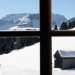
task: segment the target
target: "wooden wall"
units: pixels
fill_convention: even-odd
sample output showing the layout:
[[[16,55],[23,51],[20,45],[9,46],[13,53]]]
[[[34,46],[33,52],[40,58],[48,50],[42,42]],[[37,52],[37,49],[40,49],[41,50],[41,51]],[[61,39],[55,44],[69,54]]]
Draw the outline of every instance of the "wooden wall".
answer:
[[[63,58],[62,63],[62,69],[66,69],[75,68],[75,58]]]
[[[75,57],[61,57],[58,51],[56,51],[55,55],[54,53],[54,58],[57,60],[54,60],[54,67],[57,68],[66,69],[75,68]]]

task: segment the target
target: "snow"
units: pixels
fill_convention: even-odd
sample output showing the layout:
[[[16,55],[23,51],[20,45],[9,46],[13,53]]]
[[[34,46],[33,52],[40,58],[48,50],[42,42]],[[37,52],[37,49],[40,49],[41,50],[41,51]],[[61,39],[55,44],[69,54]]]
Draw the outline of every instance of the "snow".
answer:
[[[60,27],[57,27],[58,30],[60,30]],[[54,30],[53,26],[52,29],[53,30]]]
[[[10,20],[16,21],[20,18],[29,14],[25,13],[22,13],[20,14],[9,14],[2,18],[2,20],[3,20],[12,21]]]
[[[75,75],[75,68],[73,69],[62,70],[58,68],[53,68],[52,74],[53,73],[52,75]]]
[[[68,36],[70,37],[63,36],[65,37],[59,36],[61,37],[52,37],[52,64],[53,62],[52,67],[52,75],[75,75],[75,68],[71,69],[62,70],[58,68],[54,68],[54,57],[53,56],[57,50],[63,50],[68,51],[66,50],[71,51],[69,50],[74,51],[75,51],[75,37],[72,37]]]
[[[36,44],[31,46],[25,47],[19,50],[15,50],[8,54],[6,54],[0,55],[0,65],[1,63],[0,70],[0,75],[40,75],[40,43],[38,43]]]
[[[22,31],[26,30],[27,27],[31,30],[30,28],[37,28],[35,29],[40,28],[40,18],[39,14],[30,14],[26,13],[22,13],[20,14],[10,14],[6,16],[1,19],[0,20],[0,30],[4,31],[7,30],[7,31],[10,30],[12,31],[15,30],[13,31],[18,30],[16,31],[20,30],[24,30]]]
[[[73,29],[68,29],[71,30],[75,30],[75,28],[71,28]]]
[[[21,28],[17,26],[15,26],[10,28],[7,30],[3,30],[6,31],[40,31],[40,28],[30,28],[32,27]]]
[[[58,52],[59,52],[61,57],[75,57],[75,51],[71,51],[65,50],[67,51],[63,50],[58,50]]]
[[[30,21],[28,18],[29,15],[25,15],[27,16],[24,16],[18,20],[22,21],[21,22],[25,21],[26,22]]]

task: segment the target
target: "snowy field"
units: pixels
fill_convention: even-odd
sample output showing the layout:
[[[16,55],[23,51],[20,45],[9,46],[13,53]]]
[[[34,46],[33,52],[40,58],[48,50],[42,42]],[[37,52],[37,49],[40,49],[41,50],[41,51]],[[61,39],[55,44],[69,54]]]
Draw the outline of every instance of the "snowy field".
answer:
[[[75,30],[75,26],[74,28],[66,30],[66,31],[71,30]],[[61,31],[60,28],[61,27],[56,28]],[[54,28],[51,29],[54,30]]]
[[[25,47],[19,50],[15,50],[11,52],[8,54],[6,54],[0,55],[0,75],[40,75],[40,43],[37,43],[31,46]]]
[[[17,31],[40,31],[40,28],[32,28],[28,27],[24,28],[21,28],[17,26],[15,26],[10,28],[9,27],[8,31],[14,31],[12,30]]]
[[[21,28],[17,26],[13,26],[15,27],[12,27],[6,30],[0,30],[1,31],[40,31],[40,28],[32,28],[28,27],[24,28]]]
[[[68,30],[75,30],[75,26],[74,28]]]
[[[62,70],[58,68],[54,68],[54,56],[53,58],[54,53],[58,50],[73,50],[74,52],[75,48],[75,37],[52,37],[52,64],[53,62],[52,67],[52,75],[75,75],[75,68],[71,69]]]

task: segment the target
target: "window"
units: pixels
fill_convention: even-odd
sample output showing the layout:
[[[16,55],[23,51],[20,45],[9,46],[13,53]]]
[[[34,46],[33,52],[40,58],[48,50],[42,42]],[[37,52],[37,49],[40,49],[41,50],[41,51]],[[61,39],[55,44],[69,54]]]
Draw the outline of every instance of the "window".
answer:
[[[7,74],[11,74],[10,73],[15,75],[24,74],[22,75],[29,74],[27,75],[31,74],[35,74],[36,75],[36,74],[40,75],[40,42],[39,44],[40,40],[40,37],[36,36],[21,36],[23,37],[19,36],[14,36],[16,37],[12,36],[8,37],[7,36],[5,37],[0,37],[0,59],[1,63],[0,61],[0,67],[3,68],[2,71],[3,73],[7,72]],[[5,69],[7,70],[4,70]]]
[[[55,35],[55,33],[59,33],[57,32],[55,32],[50,30],[51,26],[51,20],[50,22],[51,18],[51,11],[50,13],[51,9],[51,5],[50,7],[51,1],[49,0],[40,0],[40,17],[41,15],[40,20],[40,31],[9,31],[11,32],[7,31],[8,32],[4,31],[1,31],[0,34],[1,37],[5,36],[9,37],[10,36],[15,36],[13,37],[19,36],[23,37],[24,36],[39,36],[40,38],[40,75],[51,75],[52,70],[50,69],[52,69],[51,65],[52,67],[51,60],[51,42],[50,44],[51,40],[51,37]]]
[[[1,14],[0,19],[0,31],[40,31],[40,10],[39,12],[40,8],[39,9],[40,5],[39,7],[40,4],[40,0],[33,0],[30,2],[29,0],[25,0],[17,1],[19,0],[13,1],[11,1],[7,0],[4,5],[4,1],[0,1],[1,9],[0,16]]]
[[[37,36],[40,37],[42,39],[42,36],[41,36],[42,32],[40,30],[35,30],[35,29],[31,30],[30,29],[26,29],[26,31],[25,30],[23,31],[21,30],[21,31],[16,31],[14,30],[14,31],[11,30],[10,31],[3,31],[2,30],[0,31],[0,37],[25,37],[28,36],[29,38],[30,36],[36,37]],[[40,65],[40,75],[44,75],[42,74],[43,73],[41,69],[44,69],[41,67],[43,65],[42,58],[44,58],[42,57],[42,53],[43,51],[42,51],[43,49],[42,48],[43,45],[42,45],[43,43],[42,43],[42,40],[40,44],[41,44],[41,48],[40,48],[40,55],[39,56],[40,56],[40,64],[42,64]],[[42,14],[41,9],[44,9],[42,8],[40,9],[40,3],[39,3],[39,9],[38,10],[40,9],[40,14]],[[42,22],[41,22],[41,30],[42,30]],[[28,2],[33,3],[31,1]],[[36,4],[34,3],[34,5],[33,6],[36,7],[34,6]],[[15,5],[12,5],[12,6],[15,6]],[[32,22],[30,22],[32,24]],[[23,25],[21,27],[23,27]],[[24,1],[24,0],[21,0]],[[24,10],[21,8],[21,9]],[[16,44],[16,43],[13,43]],[[12,23],[12,21],[11,22]],[[16,46],[15,47],[16,48]],[[35,67],[37,67],[35,66]],[[38,74],[36,73],[36,74]],[[35,1],[35,0],[34,1]],[[15,2],[15,1],[14,1]],[[8,4],[8,3],[7,3]],[[24,3],[23,3],[24,4]],[[42,4],[42,3],[41,3]],[[11,5],[11,4],[10,5]],[[17,4],[16,5],[17,5]],[[20,5],[19,6],[20,6]],[[14,9],[15,9],[15,8]],[[19,9],[20,9],[20,8]],[[34,9],[35,10],[35,9]],[[13,14],[12,15],[13,15]],[[19,25],[18,25],[19,26]],[[35,49],[36,49],[36,48]],[[31,75],[31,74],[30,74]]]
[[[52,69],[53,67],[52,67],[52,61],[54,61],[52,57],[52,52],[53,52],[53,49],[55,46],[52,48],[52,44],[54,42],[54,39],[53,38],[55,38],[59,40],[55,44],[58,44],[58,48],[56,48],[60,50],[60,48],[59,47],[61,47],[62,49],[66,49],[66,48],[68,49],[69,48],[71,50],[71,49],[75,49],[71,47],[70,45],[68,47],[66,47],[66,42],[68,43],[66,40],[63,39],[67,39],[70,38],[68,41],[70,41],[71,40],[72,42],[71,37],[74,40],[75,39],[75,31],[73,30],[62,29],[62,30],[52,30],[52,14],[53,12],[52,12],[54,10],[54,11],[57,10],[57,12],[60,12],[61,11],[61,13],[67,14],[68,13],[69,15],[68,17],[71,17],[72,18],[72,16],[74,17],[72,14],[75,11],[71,10],[70,13],[68,9],[68,7],[65,6],[68,6],[68,5],[73,5],[71,3],[73,3],[74,1],[72,0],[72,1],[69,1],[69,3],[68,2],[66,3],[67,5],[64,4],[64,5],[62,5],[62,2],[64,3],[65,1],[63,0],[63,1],[60,1],[60,0],[50,0],[50,6],[49,7],[52,7],[50,8],[51,11],[50,11],[50,23],[49,24],[50,24],[49,39],[50,40],[50,43],[49,44],[50,47],[48,47],[50,49],[50,55],[49,55],[51,60],[50,60],[50,68],[51,69],[50,72],[51,72],[51,75],[57,75],[52,73],[53,71]],[[65,48],[62,46],[62,44],[61,44],[62,42],[59,44],[60,40],[58,38],[60,38],[60,37],[63,38],[61,40],[64,40],[65,42],[63,43],[63,45],[65,45]],[[55,5],[56,7],[53,8],[53,5],[52,4],[53,4],[53,1],[54,1],[54,4],[57,4],[58,1],[58,5]],[[54,9],[59,6],[59,9],[57,8],[57,9]],[[59,9],[63,9],[63,11],[58,9]],[[64,13],[64,12],[67,12],[67,13]],[[67,8],[67,10],[65,10]],[[53,23],[55,23],[54,21]],[[71,23],[71,25],[73,24]],[[55,28],[57,28],[56,26]],[[61,71],[60,73],[62,73]],[[63,7],[66,7],[66,8]],[[61,64],[61,62],[60,63]],[[69,4],[70,3],[70,4]],[[59,11],[58,11],[59,10]],[[68,13],[69,12],[69,13]],[[69,26],[69,25],[68,25]],[[63,27],[64,28],[64,27]],[[58,42],[59,41],[59,42]],[[57,47],[57,46],[56,46]],[[61,46],[62,46],[62,47]],[[65,75],[65,74],[64,75]]]
[[[55,30],[70,30],[68,31],[72,30],[70,31],[75,30],[75,20],[74,15],[75,11],[73,9],[74,5],[75,5],[73,0],[69,1],[65,0],[67,1],[63,0],[63,1],[58,0],[52,0],[52,12],[51,10],[52,16],[52,23],[51,27],[53,27],[50,29]],[[69,9],[70,9],[70,10],[69,11]]]

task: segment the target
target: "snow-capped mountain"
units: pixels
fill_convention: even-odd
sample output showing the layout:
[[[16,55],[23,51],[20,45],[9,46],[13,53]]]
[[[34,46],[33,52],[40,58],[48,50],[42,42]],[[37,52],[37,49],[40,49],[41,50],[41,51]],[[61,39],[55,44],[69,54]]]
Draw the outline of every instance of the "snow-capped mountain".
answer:
[[[71,22],[75,20],[75,17],[72,18],[68,20],[67,21],[67,22]]]
[[[68,23],[74,21],[75,21],[75,17],[72,18],[66,21]]]
[[[62,23],[63,21],[64,23],[67,19],[62,15],[58,14],[52,14],[52,27],[53,29],[56,24],[59,28]]]
[[[40,26],[40,18],[39,14],[33,14],[23,13],[21,14],[13,14],[7,15],[1,19],[0,20],[0,30],[11,30],[9,29],[13,30],[11,29],[15,30],[16,28],[16,31],[19,27],[19,29],[22,28],[20,29],[27,28],[39,28]]]

